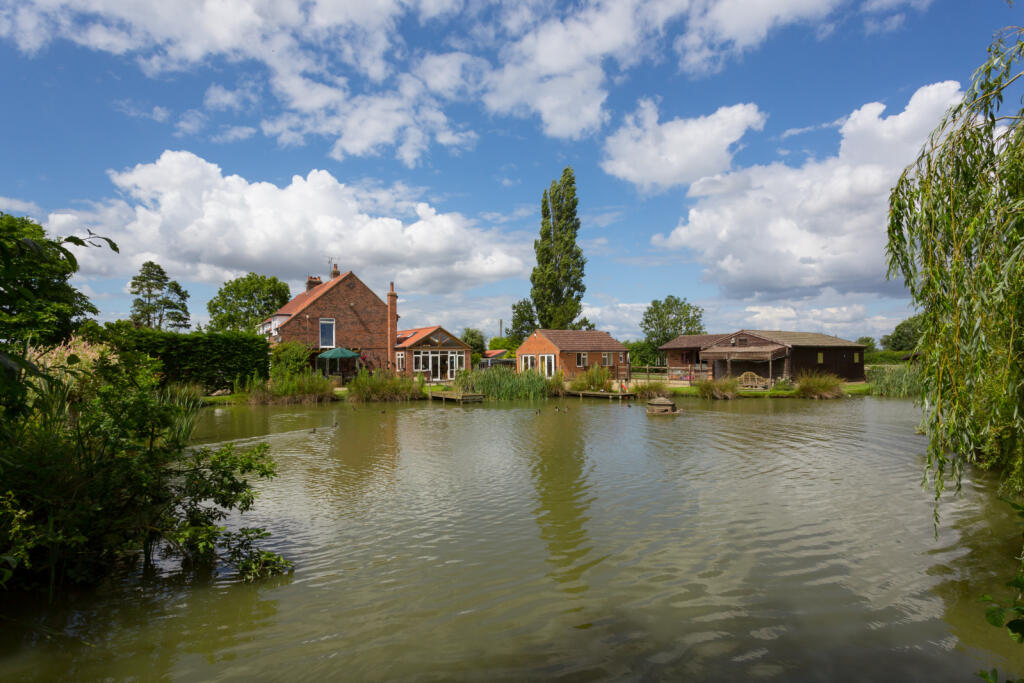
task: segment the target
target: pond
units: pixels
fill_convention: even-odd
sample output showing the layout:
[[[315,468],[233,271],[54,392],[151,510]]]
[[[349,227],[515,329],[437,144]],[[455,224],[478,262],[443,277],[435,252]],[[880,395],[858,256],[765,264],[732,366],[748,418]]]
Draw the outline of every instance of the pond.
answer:
[[[295,561],[294,575],[248,586],[225,578],[116,581],[50,609],[10,602],[0,630],[0,679],[361,680],[501,679],[970,680],[977,669],[998,666],[1003,674],[1024,674],[1024,648],[984,621],[977,595],[1005,592],[1020,538],[1008,509],[996,499],[991,481],[976,473],[965,478],[963,495],[944,498],[938,535],[933,529],[931,493],[921,487],[924,438],[915,432],[920,410],[907,401],[866,398],[827,402],[794,400],[678,401],[684,412],[676,417],[648,417],[641,406],[598,400],[462,405],[425,404],[207,408],[197,429],[197,443],[267,441],[279,464],[279,478],[261,485],[256,509],[245,522],[274,532],[269,547]]]

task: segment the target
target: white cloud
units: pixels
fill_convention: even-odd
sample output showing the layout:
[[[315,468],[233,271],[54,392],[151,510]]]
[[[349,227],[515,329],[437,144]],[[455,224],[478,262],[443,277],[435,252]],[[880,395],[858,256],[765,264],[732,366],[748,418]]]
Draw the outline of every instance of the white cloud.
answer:
[[[901,284],[885,281],[885,248],[888,192],[904,166],[912,162],[926,137],[960,95],[958,83],[947,81],[919,88],[902,112],[883,118],[884,104],[869,103],[852,112],[840,129],[841,141],[838,155],[792,167],[779,162],[746,168],[698,180],[688,190],[695,204],[669,235],[655,234],[651,243],[658,248],[685,249],[703,265],[705,277],[716,283],[727,298],[809,297],[829,287],[839,292],[901,292]]]
[[[258,97],[255,86],[252,82],[246,82],[238,88],[232,90],[218,84],[213,84],[209,86],[204,96],[204,104],[208,109],[217,110],[223,110],[242,111],[252,106],[258,101]]]
[[[720,108],[711,115],[687,119],[678,118],[659,124],[657,106],[652,100],[641,100],[636,112],[627,116],[624,125],[607,139],[604,147],[605,159],[600,165],[605,172],[638,185],[645,191],[666,189],[675,185],[686,185],[700,178],[725,171],[730,167],[735,144],[749,129],[762,130],[766,117],[754,104],[739,104]]]
[[[29,216],[41,217],[43,213],[42,209],[34,202],[21,200],[14,198],[0,196],[0,210],[7,212],[11,212],[31,215]]]
[[[114,108],[124,114],[136,118],[144,118],[153,120],[161,123],[169,120],[171,113],[170,109],[160,106],[154,106],[151,108],[141,107],[130,100],[119,100],[114,102]]]
[[[844,0],[695,0],[689,10],[689,19],[686,30],[675,42],[675,49],[680,55],[681,69],[693,74],[707,74],[720,70],[726,59],[738,56],[764,42],[770,31],[795,23],[821,24]]]
[[[865,32],[868,34],[889,33],[897,30],[904,25],[906,18],[905,14],[899,13],[888,16],[883,19],[877,19],[870,17],[866,18],[864,22]]]
[[[219,133],[213,136],[211,140],[217,143],[228,143],[245,140],[251,137],[257,132],[256,128],[248,126],[231,126],[225,128]]]
[[[190,135],[195,135],[205,126],[207,119],[206,115],[198,110],[192,109],[183,113],[179,118],[175,125],[175,135],[180,137]]]
[[[372,215],[367,208],[384,204],[381,196],[366,198],[359,188],[341,184],[327,171],[314,170],[282,187],[264,182],[251,182],[237,175],[225,176],[219,167],[189,152],[165,151],[156,161],[109,174],[123,198],[94,205],[90,210],[51,212],[47,226],[62,234],[87,226],[119,243],[120,256],[98,248],[80,252],[83,276],[130,275],[146,260],[156,260],[178,279],[216,284],[251,270],[293,281],[324,268],[324,257],[342,253],[341,268],[353,270],[372,287],[393,279],[406,293],[462,290],[506,278],[526,276],[529,246],[511,242],[499,232],[478,228],[458,213],[441,213],[423,201],[414,205],[415,219],[408,221],[385,215]]]

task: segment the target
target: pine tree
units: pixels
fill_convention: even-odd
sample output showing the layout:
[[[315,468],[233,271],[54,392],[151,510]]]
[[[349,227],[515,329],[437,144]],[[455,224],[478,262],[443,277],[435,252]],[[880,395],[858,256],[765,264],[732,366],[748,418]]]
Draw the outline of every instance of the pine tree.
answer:
[[[165,322],[169,329],[183,329],[189,327],[190,319],[187,304],[189,293],[176,281],[169,280],[165,270],[155,262],[147,261],[142,266],[138,275],[132,278],[130,285],[130,293],[134,295],[130,318],[135,325],[163,330]]]
[[[587,318],[581,318],[582,308],[581,302],[585,287],[583,280],[586,260],[576,240],[581,223],[577,215],[577,199],[574,173],[571,167],[566,167],[559,181],[552,181],[549,189],[542,193],[540,236],[534,243],[537,264],[531,274],[531,299],[539,327],[549,329],[593,329]]]

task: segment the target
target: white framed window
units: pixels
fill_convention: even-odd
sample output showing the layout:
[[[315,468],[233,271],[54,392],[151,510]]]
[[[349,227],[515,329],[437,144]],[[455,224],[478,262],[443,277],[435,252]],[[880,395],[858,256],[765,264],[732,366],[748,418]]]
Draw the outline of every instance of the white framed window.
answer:
[[[536,356],[530,355],[522,355],[521,358],[521,371],[525,371],[537,368],[536,367]]]
[[[608,352],[602,352],[602,356],[601,365],[604,366],[608,366],[612,365],[612,358],[613,354]]]
[[[334,348],[335,344],[335,322],[334,318],[319,318],[320,344],[320,348]]]
[[[555,356],[552,354],[544,354],[539,356],[540,366],[542,374],[546,377],[549,378],[553,376],[555,371]]]
[[[422,365],[422,357],[421,352],[417,351],[413,351],[413,368],[414,372],[420,372],[423,370]]]
[[[619,364],[623,364],[624,362],[624,352],[619,352]]]
[[[576,366],[581,368],[587,366],[588,356],[587,352],[576,352]]]
[[[396,369],[399,371],[405,371],[405,352],[396,352]]]

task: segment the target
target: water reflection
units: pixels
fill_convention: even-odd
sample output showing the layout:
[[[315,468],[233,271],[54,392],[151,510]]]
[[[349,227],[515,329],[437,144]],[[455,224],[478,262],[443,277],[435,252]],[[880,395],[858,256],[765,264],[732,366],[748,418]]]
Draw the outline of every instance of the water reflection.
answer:
[[[587,446],[583,433],[581,410],[573,411],[565,402],[554,406],[549,404],[540,409],[532,429],[535,437],[531,469],[537,502],[535,512],[542,539],[547,547],[548,561],[552,568],[549,576],[555,580],[568,599],[574,604],[566,611],[583,612],[582,601],[589,587],[584,575],[587,571],[601,562],[604,557],[589,557],[593,547],[586,536],[587,511],[594,498],[587,477]],[[589,627],[588,623],[580,623],[577,628]]]

